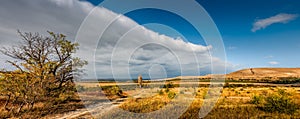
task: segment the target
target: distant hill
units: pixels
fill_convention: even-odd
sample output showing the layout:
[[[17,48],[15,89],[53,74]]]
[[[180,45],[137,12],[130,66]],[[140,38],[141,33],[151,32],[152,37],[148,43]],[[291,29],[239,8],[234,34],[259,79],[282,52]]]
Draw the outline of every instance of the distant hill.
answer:
[[[248,68],[250,69],[245,69],[237,71],[224,75],[213,74],[202,76],[179,76],[174,78],[162,79],[160,80],[172,80],[181,79],[185,80],[192,79],[197,79],[204,80],[211,79],[212,77],[216,78],[217,77],[226,77],[226,80],[235,80],[254,81],[262,80],[267,81],[273,81],[281,79],[296,79],[294,78],[300,79],[300,68]]]
[[[226,78],[235,79],[275,79],[292,78],[290,77],[296,78],[300,78],[300,68],[248,68],[250,69],[245,69],[230,73],[226,75]]]

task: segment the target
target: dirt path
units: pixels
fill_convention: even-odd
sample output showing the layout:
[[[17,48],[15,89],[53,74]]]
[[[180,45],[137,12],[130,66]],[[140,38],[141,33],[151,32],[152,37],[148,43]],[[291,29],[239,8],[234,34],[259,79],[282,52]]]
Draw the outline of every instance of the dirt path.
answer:
[[[103,102],[96,105],[91,106],[93,107],[88,107],[88,109],[84,108],[85,109],[79,109],[75,111],[66,113],[67,114],[59,115],[56,116],[52,118],[54,119],[73,119],[82,118],[80,119],[85,118],[93,118],[90,116],[95,115],[100,115],[100,116],[106,112],[107,112],[113,109],[118,107],[118,105],[122,103],[125,99],[125,98],[117,100],[116,100],[112,102]]]
[[[127,98],[120,98],[110,102],[103,102],[88,108],[89,109],[79,109],[75,111],[66,113],[67,114],[62,115],[58,115],[52,118],[55,119],[74,119],[81,118],[79,119],[86,118],[93,118],[92,115],[97,115],[97,117],[101,117],[105,112],[109,112],[114,109],[117,108],[118,108],[118,106],[124,102]],[[149,93],[153,90],[138,90],[131,94],[134,98],[141,98],[149,96],[149,95],[146,96],[141,94],[151,94]]]
[[[79,109],[75,111],[71,112],[69,112],[63,115],[64,116],[59,116],[52,118],[55,119],[53,118],[60,119],[74,119],[82,116],[89,115],[92,113],[96,113],[94,112],[96,111],[100,113],[102,113],[111,109],[114,105],[112,105],[108,103],[101,103],[103,104],[99,104],[93,108],[87,109]]]

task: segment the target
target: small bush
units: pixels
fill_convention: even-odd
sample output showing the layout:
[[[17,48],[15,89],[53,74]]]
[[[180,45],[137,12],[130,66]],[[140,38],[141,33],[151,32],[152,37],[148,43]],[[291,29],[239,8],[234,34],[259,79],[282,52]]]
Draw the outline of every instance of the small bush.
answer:
[[[268,96],[266,99],[266,103],[264,105],[264,110],[269,112],[273,112],[286,113],[291,114],[295,113],[296,109],[296,104],[289,98],[285,96],[281,95],[271,95],[273,96]]]
[[[283,90],[279,90],[278,93],[270,95],[265,97],[259,96],[253,96],[251,103],[256,105],[256,106],[261,108],[263,110],[269,112],[275,112],[291,114],[295,113],[297,109],[297,104],[295,104],[289,96],[290,94],[286,92]]]
[[[109,97],[109,99],[112,99],[120,97],[121,98],[127,97],[128,96],[124,93],[123,92],[118,86],[112,86],[108,87],[105,87],[101,89],[104,91],[105,95]]]
[[[169,88],[166,88],[165,91],[167,93],[170,91]]]
[[[258,105],[262,103],[263,99],[263,97],[258,95],[254,95],[252,98],[251,103],[252,104]]]
[[[121,96],[123,92],[121,91],[123,90],[119,90],[121,89],[117,86],[114,86],[109,89],[109,93],[110,95],[114,95]]]
[[[176,86],[171,82],[165,85],[163,85],[163,88],[174,88]]]
[[[159,95],[163,95],[164,94],[163,90],[159,90],[158,93]]]
[[[175,92],[170,91],[168,94],[168,98],[172,99],[175,98],[176,94]]]
[[[180,94],[184,94],[184,91],[182,90],[181,89]]]
[[[290,96],[290,94],[286,92],[284,91],[286,90],[280,89],[279,88],[278,93],[279,95],[284,96]]]

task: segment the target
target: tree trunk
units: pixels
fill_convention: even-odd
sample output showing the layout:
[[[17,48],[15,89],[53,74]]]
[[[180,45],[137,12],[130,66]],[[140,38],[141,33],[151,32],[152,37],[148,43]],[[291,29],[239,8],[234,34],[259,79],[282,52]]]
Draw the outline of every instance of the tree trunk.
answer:
[[[5,103],[5,107],[4,105],[5,110],[9,110],[7,107],[10,101],[11,95],[8,95],[8,97]]]
[[[24,103],[22,102],[17,111],[18,114],[22,109],[24,105]]]

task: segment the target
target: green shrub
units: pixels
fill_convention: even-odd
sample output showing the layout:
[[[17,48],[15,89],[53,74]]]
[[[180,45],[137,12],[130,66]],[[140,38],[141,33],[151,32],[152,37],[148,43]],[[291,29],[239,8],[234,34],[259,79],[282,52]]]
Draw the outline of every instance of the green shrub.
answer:
[[[174,88],[176,86],[171,82],[165,85],[163,85],[163,88]]]
[[[278,93],[279,95],[284,96],[290,96],[290,94],[286,92],[284,91],[286,90],[280,89],[279,88]]]
[[[252,98],[251,103],[257,105],[261,104],[263,100],[263,97],[258,95],[254,95]]]
[[[182,90],[180,90],[180,94],[184,94],[184,91]]]
[[[171,91],[168,93],[168,98],[173,99],[176,95],[176,93]]]
[[[265,97],[259,96],[253,96],[251,103],[256,105],[256,106],[261,108],[263,110],[269,112],[275,112],[291,114],[295,113],[297,109],[297,104],[288,96],[291,95],[283,90],[279,90],[278,93],[270,95]]]
[[[264,110],[269,112],[273,112],[286,113],[291,114],[295,113],[297,107],[295,103],[289,98],[283,95],[270,95],[272,96],[268,96],[265,101],[267,102],[264,105]]]
[[[163,95],[164,94],[163,90],[159,90],[158,93],[159,95]]]
[[[117,86],[107,86],[105,87],[101,87],[105,94],[105,95],[110,96],[118,96],[123,97],[124,95],[123,96],[123,91]],[[94,89],[98,89],[99,91],[99,88],[97,87],[95,88],[91,88]]]
[[[121,96],[123,92],[121,91],[123,90],[119,90],[121,89],[117,86],[114,86],[109,89],[109,93],[110,95],[114,95]]]
[[[170,91],[169,88],[166,88],[165,91],[167,93]]]

